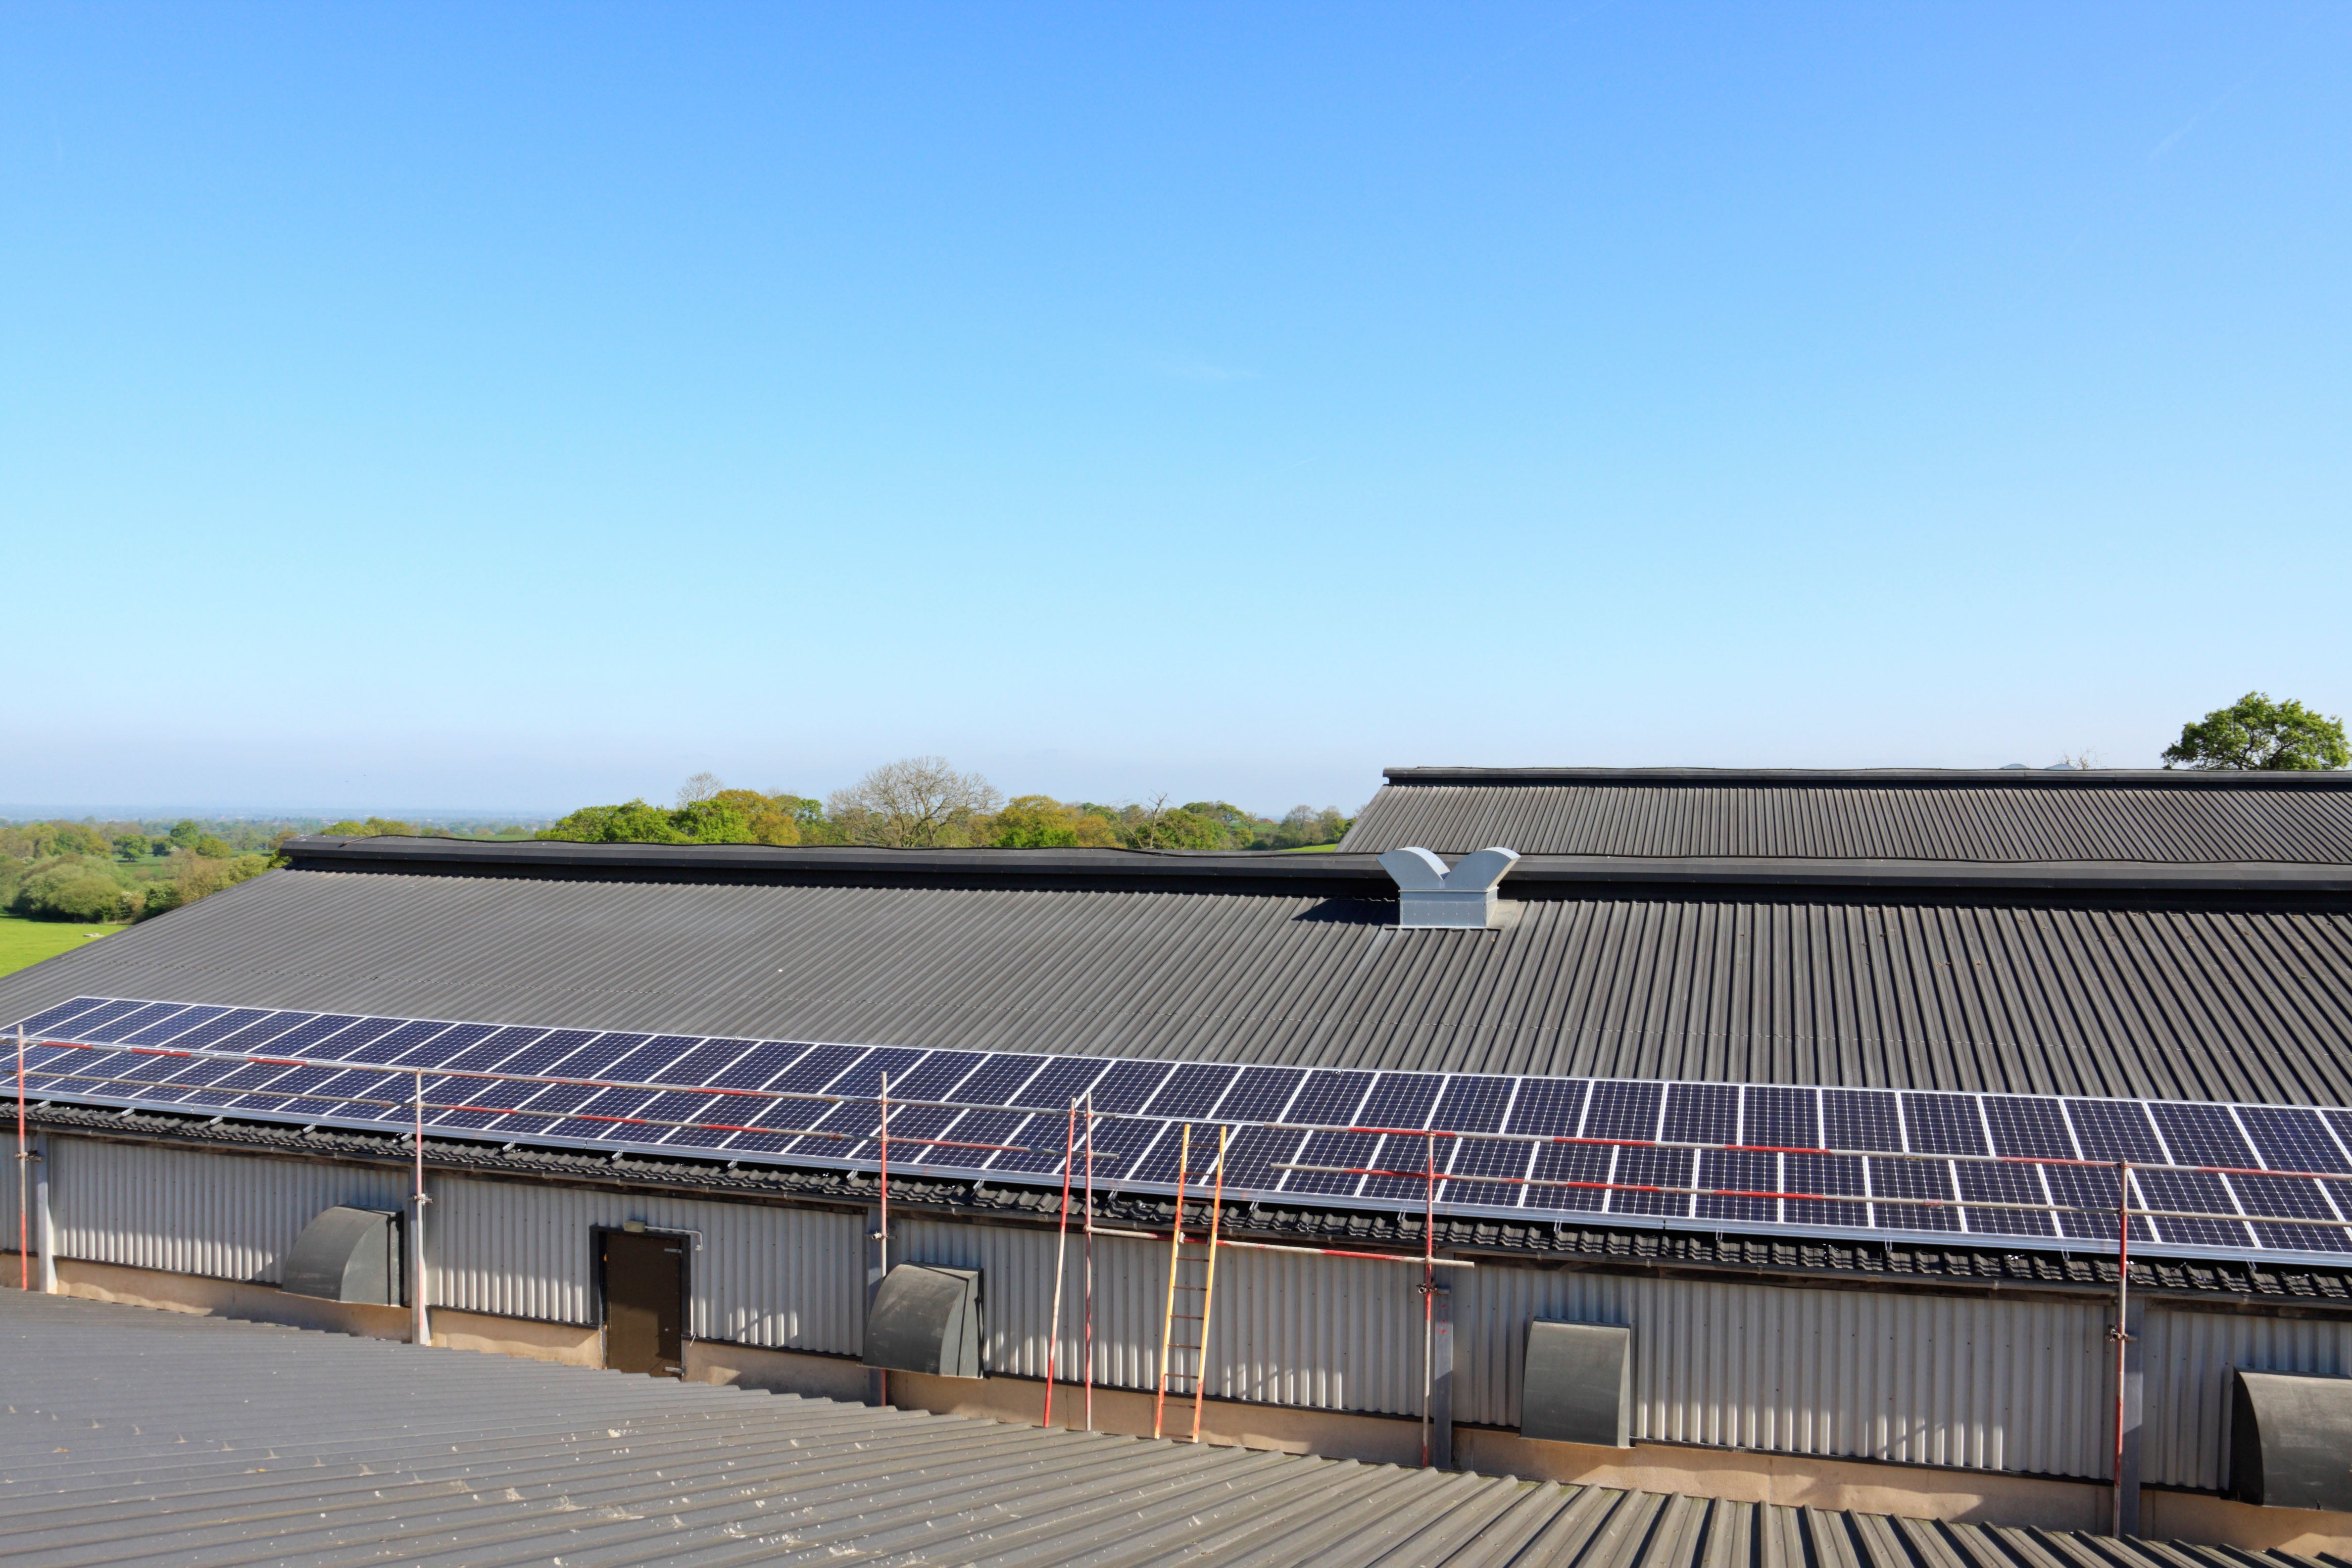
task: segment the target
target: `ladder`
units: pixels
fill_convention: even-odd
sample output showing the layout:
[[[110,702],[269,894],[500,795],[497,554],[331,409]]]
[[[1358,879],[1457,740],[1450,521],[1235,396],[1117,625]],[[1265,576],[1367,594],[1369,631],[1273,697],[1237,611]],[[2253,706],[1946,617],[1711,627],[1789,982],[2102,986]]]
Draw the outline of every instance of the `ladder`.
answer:
[[[1176,1199],[1154,1414],[1154,1438],[1163,1435],[1164,1407],[1171,1379],[1191,1382],[1192,1397],[1192,1441],[1199,1443],[1207,1370],[1207,1351],[1221,1222],[1222,1187],[1228,1129],[1220,1126],[1207,1231],[1202,1237],[1188,1239],[1184,1231],[1185,1191],[1189,1177],[1190,1123],[1181,1126]],[[1176,1324],[1192,1325],[1186,1335],[1179,1336]],[[1197,1303],[1198,1311],[1178,1311],[1180,1302],[1188,1308]],[[1171,1366],[1171,1357],[1183,1358],[1186,1366]]]

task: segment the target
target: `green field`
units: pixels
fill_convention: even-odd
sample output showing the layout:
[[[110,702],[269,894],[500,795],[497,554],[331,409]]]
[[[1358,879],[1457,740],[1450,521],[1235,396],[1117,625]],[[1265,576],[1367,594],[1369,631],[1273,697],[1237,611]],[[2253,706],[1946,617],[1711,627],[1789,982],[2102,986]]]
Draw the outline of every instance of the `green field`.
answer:
[[[12,916],[0,916],[0,974],[6,974],[124,928],[119,925],[85,925],[68,922],[27,920]]]

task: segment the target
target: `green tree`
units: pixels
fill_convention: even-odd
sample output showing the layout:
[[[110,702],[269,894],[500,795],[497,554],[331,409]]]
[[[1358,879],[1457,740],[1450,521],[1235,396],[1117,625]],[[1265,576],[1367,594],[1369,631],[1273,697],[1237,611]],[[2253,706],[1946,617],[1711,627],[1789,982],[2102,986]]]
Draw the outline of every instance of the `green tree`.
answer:
[[[114,837],[111,842],[115,854],[123,861],[134,861],[144,858],[150,853],[151,840],[142,833],[131,833]]]
[[[2209,712],[2202,720],[2184,724],[2179,741],[2163,752],[2164,765],[2211,770],[2305,771],[2343,768],[2352,762],[2352,750],[2341,718],[2323,716],[2294,700],[2274,703],[2264,692],[2250,692],[2231,707]]]
[[[670,820],[672,815],[638,798],[619,805],[585,807],[572,813],[536,835],[539,839],[614,843],[627,842],[677,843],[689,841]]]
[[[1113,846],[1119,841],[1112,824],[1104,816],[1042,795],[1016,796],[992,817],[989,844],[996,847],[1097,847]]]
[[[200,824],[192,819],[181,819],[169,830],[168,838],[176,847],[185,848],[192,847],[204,831]]]
[[[11,904],[16,912],[32,919],[94,922],[119,921],[125,918],[129,902],[125,888],[99,862],[68,857],[34,868],[21,882]]]

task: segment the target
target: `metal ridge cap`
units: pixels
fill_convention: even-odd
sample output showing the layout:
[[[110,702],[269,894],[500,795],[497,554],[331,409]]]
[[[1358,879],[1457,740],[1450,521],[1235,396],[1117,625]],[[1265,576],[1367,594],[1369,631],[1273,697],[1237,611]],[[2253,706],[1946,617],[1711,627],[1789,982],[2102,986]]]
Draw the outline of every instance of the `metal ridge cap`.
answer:
[[[772,846],[747,844],[587,843],[564,840],[486,840],[394,836],[343,837],[311,835],[288,840],[281,849],[295,869],[395,869],[411,864],[506,868],[879,873],[971,876],[1020,881],[1041,878],[1130,879],[1356,880],[1390,885],[1374,855],[1256,851],[1199,851],[1096,848],[1002,849],[994,848],[915,849],[857,846]]]
[[[2285,862],[2195,863],[2077,861],[1998,862],[1723,857],[1639,858],[1529,855],[1521,858],[1503,885],[1506,893],[1513,883],[1612,883],[1954,888],[2040,889],[2352,892],[2352,866]]]
[[[2266,789],[2277,787],[2325,791],[2352,791],[2352,770],[2281,770],[1929,768],[1785,769],[1730,767],[1515,767],[1414,766],[1382,769],[1387,784],[1406,786],[1453,785],[1523,786],[1545,784],[1641,786],[1699,785],[1764,787],[1768,786],[2089,788]]]

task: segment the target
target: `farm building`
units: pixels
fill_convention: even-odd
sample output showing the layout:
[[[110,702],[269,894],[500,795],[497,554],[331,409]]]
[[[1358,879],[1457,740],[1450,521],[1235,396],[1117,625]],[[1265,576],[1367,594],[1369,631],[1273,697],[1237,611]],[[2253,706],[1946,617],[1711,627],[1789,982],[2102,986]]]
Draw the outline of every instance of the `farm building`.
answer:
[[[919,852],[310,838],[289,846],[289,867],[0,982],[0,1018],[23,1021],[27,1174],[4,1195],[26,1215],[24,1276],[37,1288],[465,1347],[1034,1423],[1075,1426],[1747,1502],[2144,1533],[2308,1552],[2352,1542],[2352,780],[2323,774],[1396,769],[1335,855]]]

